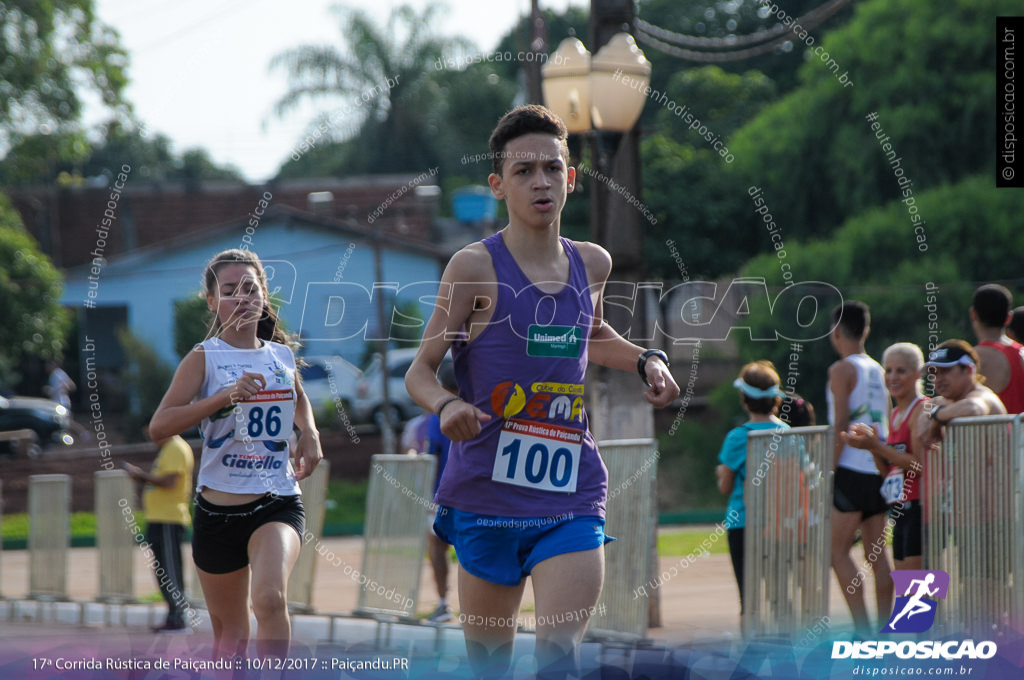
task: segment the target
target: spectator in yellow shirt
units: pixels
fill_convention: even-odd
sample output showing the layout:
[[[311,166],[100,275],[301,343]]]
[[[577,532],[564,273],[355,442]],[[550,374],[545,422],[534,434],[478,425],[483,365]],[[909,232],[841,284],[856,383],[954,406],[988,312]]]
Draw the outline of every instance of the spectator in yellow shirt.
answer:
[[[153,631],[164,633],[187,632],[184,614],[186,608],[181,547],[187,527],[191,521],[189,506],[192,490],[194,459],[193,451],[182,437],[176,435],[156,442],[159,452],[149,473],[130,463],[124,463],[123,467],[132,478],[146,484],[143,496],[143,507],[147,522],[146,538],[157,558],[154,568],[160,591],[168,607],[166,622]]]

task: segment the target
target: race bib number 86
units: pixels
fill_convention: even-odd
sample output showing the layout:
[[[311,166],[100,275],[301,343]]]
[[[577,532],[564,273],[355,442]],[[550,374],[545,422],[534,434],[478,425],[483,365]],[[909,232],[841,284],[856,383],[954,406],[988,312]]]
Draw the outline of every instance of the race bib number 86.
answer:
[[[257,441],[286,440],[291,435],[294,418],[295,404],[292,390],[272,390],[259,392],[250,399],[238,403],[235,416],[236,422],[234,439],[240,441],[248,440]]]
[[[493,481],[541,490],[571,493],[576,491],[583,436],[583,431],[544,423],[509,419],[505,423],[500,435],[492,475]]]

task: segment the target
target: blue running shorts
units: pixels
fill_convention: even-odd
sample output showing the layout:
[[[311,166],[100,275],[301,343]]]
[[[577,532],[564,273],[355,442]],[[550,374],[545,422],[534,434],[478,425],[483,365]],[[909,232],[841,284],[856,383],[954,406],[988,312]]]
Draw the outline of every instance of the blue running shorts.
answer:
[[[514,518],[484,515],[442,506],[438,510],[433,530],[439,538],[455,547],[460,565],[471,574],[492,583],[507,586],[516,586],[542,561],[561,554],[595,549],[615,539],[604,533],[605,520],[595,516],[576,517],[571,515],[539,518]]]

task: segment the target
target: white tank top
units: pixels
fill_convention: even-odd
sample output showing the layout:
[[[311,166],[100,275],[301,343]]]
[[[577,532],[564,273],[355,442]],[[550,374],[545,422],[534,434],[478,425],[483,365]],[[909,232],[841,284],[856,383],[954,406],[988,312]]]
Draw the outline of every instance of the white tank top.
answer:
[[[217,338],[211,338],[201,343],[205,356],[205,379],[196,401],[208,397],[235,383],[244,372],[260,373],[266,378],[266,385],[253,399],[226,407],[201,421],[200,428],[203,444],[197,486],[233,493],[271,493],[283,496],[297,496],[300,492],[290,460],[289,440],[291,436],[295,405],[295,361],[291,349],[284,345],[267,341],[259,349],[242,349],[232,346]]]
[[[884,443],[888,437],[888,414],[889,396],[884,383],[884,368],[866,354],[856,354],[844,358],[854,366],[857,372],[856,383],[849,397],[849,423],[864,423],[873,427]],[[880,474],[872,454],[868,451],[846,445],[842,451],[838,466],[863,473]],[[827,390],[828,417],[830,425],[835,423],[835,408],[833,394],[830,387]]]

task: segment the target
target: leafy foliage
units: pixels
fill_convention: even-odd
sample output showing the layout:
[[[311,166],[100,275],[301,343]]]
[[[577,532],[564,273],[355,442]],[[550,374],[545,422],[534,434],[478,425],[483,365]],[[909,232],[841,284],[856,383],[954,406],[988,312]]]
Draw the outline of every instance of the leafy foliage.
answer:
[[[774,84],[761,73],[753,71],[740,75],[728,73],[715,65],[676,73],[666,85],[664,106],[652,96],[646,108],[656,110],[656,132],[643,140],[641,150],[644,166],[644,200],[656,217],[657,224],[648,225],[645,232],[648,268],[652,275],[679,280],[683,274],[665,246],[667,240],[686,238],[681,254],[690,279],[711,278],[733,271],[757,251],[758,241],[744,238],[740,228],[746,205],[736,198],[736,185],[728,175],[727,162],[708,140],[690,128],[695,121],[724,140],[740,125],[775,98]]]
[[[192,349],[197,344],[205,340],[212,320],[212,314],[209,309],[205,297],[197,293],[193,296],[175,301],[174,306],[174,343],[175,351],[179,357],[184,358]]]
[[[0,163],[0,183],[7,185],[46,184],[56,181],[59,186],[80,186],[92,178],[105,177],[108,182],[120,172],[123,165],[131,165],[133,177],[150,181],[169,181],[198,182],[202,180],[228,179],[242,180],[240,172],[231,166],[218,166],[203,148],[188,149],[179,156],[172,151],[170,139],[161,134],[151,134],[139,123],[122,123],[114,120],[101,127],[99,141],[91,143],[84,133],[70,123],[56,133],[18,136],[8,154]]]
[[[770,29],[780,23],[779,18],[760,2],[711,2],[707,0],[640,0],[638,8],[638,17],[656,26],[678,33],[709,38],[726,38],[730,36],[746,36]],[[722,62],[719,67],[729,72],[741,73],[755,67],[779,85],[780,91],[787,92],[798,85],[797,74],[806,57],[806,44],[798,40],[791,40],[773,51],[755,58]],[[698,62],[689,62],[644,46],[647,59],[652,62],[652,86],[662,90],[671,76],[684,68],[697,68]],[[774,4],[789,17],[800,17],[822,4],[820,0],[775,0]],[[846,7],[810,33],[813,38],[835,29],[848,21],[853,11]],[[649,119],[645,113],[645,123]]]
[[[384,29],[378,27],[364,10],[334,6],[347,49],[343,51],[333,46],[303,46],[286,51],[273,59],[270,69],[285,68],[289,79],[289,90],[279,101],[276,108],[279,114],[287,113],[304,100],[344,105],[341,110],[323,114],[310,128],[326,134],[325,142],[345,142],[354,137],[353,131],[358,129],[358,148],[354,144],[342,145],[334,174],[380,173],[437,166],[439,121],[434,118],[442,92],[434,76],[438,60],[457,57],[470,49],[470,43],[462,38],[443,39],[432,34],[435,19],[442,10],[440,5],[430,4],[419,15],[410,6],[404,5],[393,10]],[[285,168],[281,176],[295,176],[295,171]]]
[[[991,16],[1008,13],[1015,5],[1007,0],[960,0],[946,4],[869,2],[858,3],[852,22],[826,35],[821,45],[843,72],[848,71],[854,85],[845,88],[819,58],[809,59],[800,72],[802,86],[765,110],[729,140],[736,157],[732,175],[740,186],[762,186],[776,222],[795,238],[828,233],[837,225],[868,207],[881,205],[899,196],[892,169],[865,117],[873,112],[918,192],[982,171],[991,171],[994,157],[995,122],[988,105],[994,98],[995,41],[991,37]],[[745,223],[752,228],[756,219],[749,211]]]
[[[974,339],[966,311],[975,288],[982,282],[999,281],[1019,294],[1024,288],[1024,278],[1015,259],[1003,254],[1023,252],[1024,236],[1018,224],[1024,201],[1020,192],[996,189],[987,174],[972,176],[954,185],[945,185],[915,196],[915,204],[926,218],[926,251],[919,250],[906,204],[895,201],[847,220],[830,239],[786,243],[786,260],[801,281],[826,281],[838,287],[844,298],[865,301],[871,308],[872,318],[867,350],[876,359],[889,344],[902,341],[914,342],[927,352],[930,346],[949,338]],[[819,404],[824,397],[827,367],[837,358],[826,338],[802,344],[797,391]],[[789,342],[743,342],[743,359],[769,358],[779,367],[785,380]],[[771,253],[757,257],[741,270],[743,276],[763,277],[780,285],[779,259]],[[764,333],[780,325],[768,315],[754,313],[751,320],[756,333]],[[925,307],[928,283],[936,289],[934,308]],[[818,309],[819,314],[827,315],[831,309]]]
[[[67,312],[60,305],[62,282],[60,275],[32,237],[25,232],[20,218],[5,196],[0,195],[0,319],[5,320],[0,326],[0,386],[9,388],[19,381],[18,367],[25,357],[59,358],[63,352],[66,332],[70,322]]]
[[[0,146],[7,146],[11,132],[23,134],[56,132],[66,123],[78,120],[82,110],[84,92],[98,96],[104,106],[124,113],[129,109],[122,96],[127,80],[128,56],[120,45],[117,33],[97,19],[93,0],[3,0],[0,4],[4,39],[0,41]]]
[[[144,424],[148,423],[163,397],[173,377],[173,369],[164,362],[152,347],[126,329],[118,331],[118,341],[124,352],[125,363],[124,382],[129,398],[129,412],[126,419],[129,433],[135,434]]]

